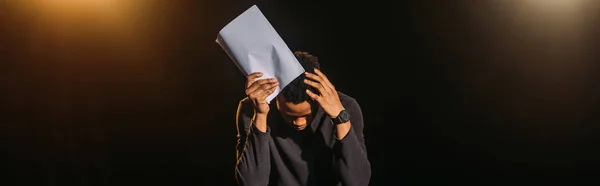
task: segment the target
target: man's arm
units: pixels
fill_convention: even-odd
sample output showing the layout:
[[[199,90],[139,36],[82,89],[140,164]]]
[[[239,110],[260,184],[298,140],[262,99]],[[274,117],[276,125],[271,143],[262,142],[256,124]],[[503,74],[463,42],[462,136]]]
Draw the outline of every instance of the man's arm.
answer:
[[[268,127],[266,127],[266,118],[258,117],[254,117],[254,110],[251,101],[247,98],[246,98],[239,102],[236,118],[237,128],[238,133],[237,135],[236,156],[237,160],[235,169],[237,184],[244,186],[248,185],[251,186],[258,185],[265,186],[268,184],[271,165],[270,164],[270,154],[269,149],[270,131]],[[256,126],[256,122],[260,123],[259,125],[265,126],[265,131],[258,130]]]
[[[367,157],[367,152],[364,141],[363,128],[364,128],[362,112],[356,100],[345,96],[344,103],[340,98],[339,93],[325,75],[318,69],[314,69],[315,73],[305,72],[306,78],[305,83],[316,89],[319,94],[307,89],[306,92],[313,100],[317,101],[326,114],[331,118],[335,117],[343,110],[347,110],[350,114],[350,121],[336,126],[336,130],[333,135],[336,139],[336,144],[334,145],[335,163],[335,168],[343,185],[352,185],[365,186],[369,184],[371,175],[370,163]]]
[[[337,125],[334,135],[336,138],[336,143],[334,146],[335,160],[336,170],[339,174],[342,185],[349,186],[347,185],[366,186],[369,184],[371,175],[371,166],[367,156],[367,151],[364,138],[363,130],[364,128],[362,110],[356,101],[353,98],[349,105],[344,106],[350,114],[350,121],[346,123]],[[341,139],[337,137],[339,129],[348,130],[347,134]]]

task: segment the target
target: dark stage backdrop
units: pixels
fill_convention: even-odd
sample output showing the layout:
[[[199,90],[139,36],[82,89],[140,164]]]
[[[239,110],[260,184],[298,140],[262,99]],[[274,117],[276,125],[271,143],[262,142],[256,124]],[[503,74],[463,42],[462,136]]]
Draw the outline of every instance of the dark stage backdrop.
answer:
[[[0,166],[2,185],[233,185],[236,141],[235,112],[239,100],[243,98],[244,77],[215,42],[217,32],[230,21],[253,4],[257,4],[292,50],[306,50],[318,56],[324,71],[339,90],[357,99],[364,112],[366,141],[373,171],[372,185],[446,185],[463,184],[506,185],[547,182],[590,183],[599,156],[594,147],[598,140],[598,105],[600,90],[598,81],[599,3],[584,0],[554,1],[481,0],[377,2],[266,1],[122,0],[58,1],[5,0],[0,2]]]

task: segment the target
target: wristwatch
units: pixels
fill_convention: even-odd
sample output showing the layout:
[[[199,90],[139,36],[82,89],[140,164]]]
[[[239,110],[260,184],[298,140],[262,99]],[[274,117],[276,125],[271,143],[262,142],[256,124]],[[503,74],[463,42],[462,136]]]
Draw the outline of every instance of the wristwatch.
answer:
[[[342,110],[335,118],[331,118],[334,124],[340,124],[348,122],[350,119],[350,115],[346,110]]]

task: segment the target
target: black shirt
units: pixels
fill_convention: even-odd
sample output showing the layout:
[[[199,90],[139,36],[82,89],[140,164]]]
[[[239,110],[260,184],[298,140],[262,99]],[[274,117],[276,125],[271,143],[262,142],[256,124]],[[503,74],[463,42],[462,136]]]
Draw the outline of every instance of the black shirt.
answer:
[[[350,114],[351,130],[341,141],[335,137],[335,125],[319,106],[314,113],[315,117],[305,130],[298,131],[285,122],[276,108],[270,111],[267,120],[267,132],[261,132],[254,125],[252,119],[254,112],[251,102],[247,97],[240,101],[236,119],[238,132],[237,155],[237,161],[235,170],[237,182],[241,185],[275,185],[296,186],[317,185],[321,186],[350,185],[367,186],[371,175],[370,163],[367,157],[367,152],[364,141],[362,112],[356,100],[344,94],[338,92],[342,104]]]

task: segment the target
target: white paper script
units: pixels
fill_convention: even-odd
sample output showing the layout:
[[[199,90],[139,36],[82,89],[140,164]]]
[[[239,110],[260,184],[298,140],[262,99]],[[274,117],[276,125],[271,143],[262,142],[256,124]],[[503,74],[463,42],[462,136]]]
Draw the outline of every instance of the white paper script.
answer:
[[[272,78],[276,78],[279,84],[274,93],[268,96],[266,101],[269,103],[278,95],[285,86],[304,72],[304,70],[290,49],[255,4],[221,29],[218,35],[216,41],[223,49],[246,77],[253,72],[262,72],[263,76],[257,79]]]

